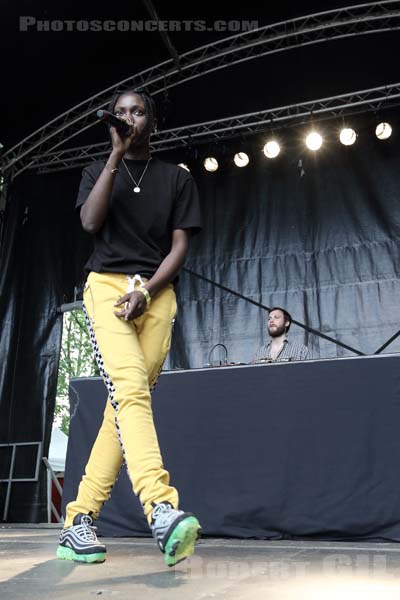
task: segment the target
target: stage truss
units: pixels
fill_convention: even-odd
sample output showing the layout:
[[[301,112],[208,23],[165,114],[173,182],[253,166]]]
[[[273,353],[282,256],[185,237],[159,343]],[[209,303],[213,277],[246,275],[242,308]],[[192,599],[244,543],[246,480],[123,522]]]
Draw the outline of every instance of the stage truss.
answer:
[[[171,129],[153,135],[151,147],[153,153],[175,150],[181,148],[191,148],[200,144],[211,144],[241,136],[242,137],[275,130],[275,129],[307,123],[311,118],[313,122],[347,116],[371,111],[378,112],[384,109],[400,105],[400,82],[386,86],[300,103],[265,110]],[[89,145],[43,154],[33,158],[29,167],[40,173],[46,173],[81,167],[93,160],[98,160],[107,157],[111,149],[109,141],[103,143]]]
[[[355,5],[309,15],[277,23],[231,36],[180,55],[178,67],[172,59],[156,65],[105,89],[65,112],[28,136],[4,154],[0,164],[1,171],[9,181],[25,170],[43,165],[42,158],[84,131],[90,128],[97,123],[93,116],[96,110],[107,105],[115,90],[144,86],[151,94],[156,95],[188,81],[246,61],[278,52],[337,39],[375,33],[389,32],[400,29],[400,0],[382,0],[384,1]],[[167,140],[162,138],[153,142],[167,149]],[[203,123],[193,127],[202,127],[211,125]],[[245,114],[240,120],[252,116]],[[277,111],[287,109],[292,107],[283,107]],[[243,127],[239,124],[238,130]],[[74,166],[81,164],[76,162]]]

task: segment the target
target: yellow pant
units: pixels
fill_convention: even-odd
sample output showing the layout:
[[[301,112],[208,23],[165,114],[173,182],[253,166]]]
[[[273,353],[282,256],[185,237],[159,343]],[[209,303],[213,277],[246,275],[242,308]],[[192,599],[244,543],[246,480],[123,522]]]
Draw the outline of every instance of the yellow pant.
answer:
[[[164,469],[153,420],[150,390],[156,381],[170,347],[172,324],[176,311],[176,300],[173,287],[171,283],[153,299],[148,310],[134,321],[126,321],[114,315],[114,310],[119,311],[122,307],[114,308],[114,303],[128,291],[128,277],[122,274],[90,272],[85,286],[84,302],[89,330],[100,371],[109,393],[103,422],[94,445],[79,488],[77,499],[67,505],[65,527],[71,526],[75,514],[91,512],[96,519],[103,504],[108,499],[122,464],[125,459],[135,495],[139,496],[146,516],[150,524],[153,502],[169,501],[176,509],[179,501],[177,490],[169,485],[169,473]]]

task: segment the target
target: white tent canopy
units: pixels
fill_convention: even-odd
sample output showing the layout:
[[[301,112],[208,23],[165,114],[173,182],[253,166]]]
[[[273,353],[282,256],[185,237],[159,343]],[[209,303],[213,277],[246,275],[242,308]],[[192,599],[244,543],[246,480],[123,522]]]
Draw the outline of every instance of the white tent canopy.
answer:
[[[51,466],[54,472],[64,472],[65,468],[65,462],[67,450],[68,438],[58,427],[53,427],[49,450],[49,455],[48,459]]]

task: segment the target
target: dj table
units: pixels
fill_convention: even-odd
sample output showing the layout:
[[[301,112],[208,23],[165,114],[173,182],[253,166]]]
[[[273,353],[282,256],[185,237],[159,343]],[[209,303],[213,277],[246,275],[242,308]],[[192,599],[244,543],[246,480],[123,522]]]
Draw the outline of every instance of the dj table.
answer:
[[[375,539],[400,540],[400,354],[384,356],[226,367],[163,373],[153,394],[154,415],[164,462],[171,475],[171,482],[180,492],[181,508],[196,513],[206,535],[264,538]],[[64,488],[63,506],[75,496],[93,442],[101,422],[107,394],[101,378],[72,379],[70,386],[71,420]],[[138,500],[133,494],[124,468],[98,521],[99,533],[110,536],[149,535],[149,530]]]

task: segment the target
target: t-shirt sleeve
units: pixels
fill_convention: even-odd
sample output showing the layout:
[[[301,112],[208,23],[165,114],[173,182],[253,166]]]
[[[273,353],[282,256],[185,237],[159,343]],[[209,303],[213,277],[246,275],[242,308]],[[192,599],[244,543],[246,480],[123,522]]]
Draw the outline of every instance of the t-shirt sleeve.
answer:
[[[77,198],[75,208],[79,208],[85,203],[99,176],[101,171],[101,165],[100,168],[97,164],[90,165],[84,168],[82,172],[82,178],[80,184]]]
[[[172,216],[172,229],[191,229],[193,234],[199,232],[202,228],[202,220],[200,208],[199,196],[196,184],[193,178],[189,174],[184,178],[180,178],[178,185],[177,195]]]

